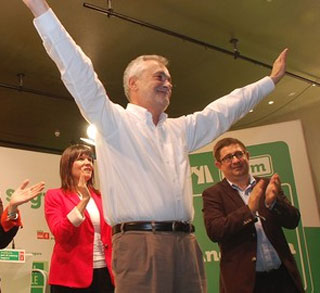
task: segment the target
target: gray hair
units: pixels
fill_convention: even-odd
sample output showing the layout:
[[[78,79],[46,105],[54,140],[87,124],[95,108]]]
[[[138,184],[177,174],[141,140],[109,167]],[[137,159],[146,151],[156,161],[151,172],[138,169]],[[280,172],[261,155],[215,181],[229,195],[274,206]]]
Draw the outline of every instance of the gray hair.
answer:
[[[129,88],[129,79],[134,76],[138,76],[142,73],[145,68],[144,69],[143,63],[146,61],[152,60],[156,61],[165,66],[167,66],[169,62],[168,61],[165,57],[157,55],[143,55],[136,58],[129,63],[126,68],[124,72],[123,79],[123,85],[125,94],[128,100],[130,101]]]

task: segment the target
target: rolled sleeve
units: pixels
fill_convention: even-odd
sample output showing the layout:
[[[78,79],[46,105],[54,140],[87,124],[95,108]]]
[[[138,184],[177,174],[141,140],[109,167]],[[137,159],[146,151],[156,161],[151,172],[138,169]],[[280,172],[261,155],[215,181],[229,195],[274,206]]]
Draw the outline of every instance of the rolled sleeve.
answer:
[[[85,219],[85,218],[80,212],[77,207],[74,207],[67,215],[67,217],[72,224],[76,227],[79,227],[81,224]]]

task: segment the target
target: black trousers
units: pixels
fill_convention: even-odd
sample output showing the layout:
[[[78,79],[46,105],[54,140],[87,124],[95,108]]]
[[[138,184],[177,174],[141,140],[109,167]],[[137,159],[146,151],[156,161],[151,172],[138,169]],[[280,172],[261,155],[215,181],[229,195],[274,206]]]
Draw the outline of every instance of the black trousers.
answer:
[[[88,288],[72,288],[63,286],[55,285],[51,285],[50,293],[75,293],[79,292],[84,293],[113,293],[114,291],[114,287],[113,285],[107,268],[101,268],[99,269],[94,269],[93,274],[93,280],[91,284]],[[67,274],[66,277],[67,279]]]
[[[254,293],[297,293],[299,292],[287,270],[282,264],[279,269],[269,272],[265,273],[256,273],[256,279]]]

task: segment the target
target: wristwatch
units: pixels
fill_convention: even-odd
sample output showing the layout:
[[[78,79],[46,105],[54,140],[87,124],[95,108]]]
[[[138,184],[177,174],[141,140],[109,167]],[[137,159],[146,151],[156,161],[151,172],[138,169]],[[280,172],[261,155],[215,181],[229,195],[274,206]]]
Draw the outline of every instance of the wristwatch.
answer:
[[[11,220],[17,220],[18,218],[18,213],[16,212],[12,212],[8,213],[8,219]]]

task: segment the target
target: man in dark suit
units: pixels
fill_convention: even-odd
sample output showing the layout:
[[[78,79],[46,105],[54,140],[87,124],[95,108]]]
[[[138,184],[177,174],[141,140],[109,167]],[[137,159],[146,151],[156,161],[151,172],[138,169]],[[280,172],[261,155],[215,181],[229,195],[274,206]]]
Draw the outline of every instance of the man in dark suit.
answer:
[[[279,292],[283,293],[304,292],[303,287],[295,261],[291,253],[283,232],[282,227],[289,229],[295,229],[299,223],[300,217],[299,211],[292,206],[282,191],[279,177],[276,173],[270,179],[254,178],[249,172],[249,154],[241,141],[233,138],[224,138],[217,143],[214,148],[215,164],[222,172],[225,178],[221,182],[203,191],[204,218],[207,234],[212,241],[218,242],[221,254],[220,267],[220,292],[233,293],[240,293],[263,292],[270,293]]]

